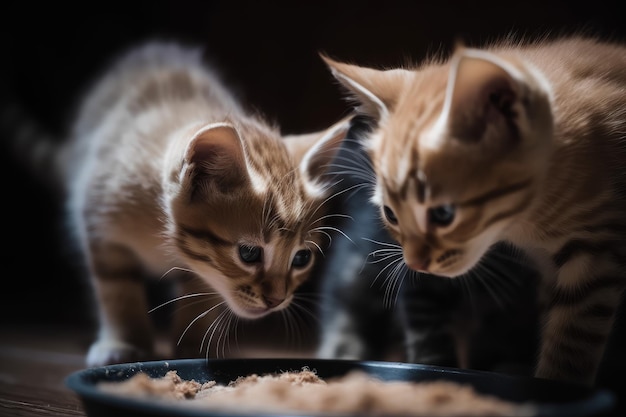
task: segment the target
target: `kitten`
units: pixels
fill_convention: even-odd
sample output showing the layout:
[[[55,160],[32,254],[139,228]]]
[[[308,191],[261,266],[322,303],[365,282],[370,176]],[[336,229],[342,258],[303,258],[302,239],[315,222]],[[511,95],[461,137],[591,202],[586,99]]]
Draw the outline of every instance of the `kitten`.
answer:
[[[366,143],[375,168],[377,183],[373,198],[393,238],[402,245],[404,262],[413,270],[454,277],[469,271],[497,241],[508,241],[528,252],[542,273],[545,313],[535,376],[593,384],[626,282],[623,271],[626,257],[626,198],[626,46],[578,36],[524,43],[502,42],[479,48],[458,46],[449,60],[430,60],[416,68],[399,68],[383,71],[325,59],[334,75],[360,102],[360,111],[377,119],[379,124]]]
[[[356,115],[351,121],[351,126],[329,170],[329,174],[335,179],[332,193],[336,196],[330,203],[330,212],[342,214],[329,219],[329,225],[345,235],[336,234],[328,251],[318,266],[316,274],[321,302],[318,314],[320,323],[319,330],[319,341],[315,354],[319,358],[372,360],[397,359],[402,348],[402,329],[395,305],[398,288],[389,281],[384,268],[388,263],[370,255],[379,249],[387,249],[384,244],[389,238],[374,206],[369,203],[369,191],[373,176],[368,157],[359,146],[359,139],[369,131],[368,121]]]
[[[257,319],[289,306],[298,287],[307,279],[324,239],[318,228],[322,225],[329,185],[322,177],[349,125],[344,119],[323,132],[281,138],[279,131],[258,115],[246,111],[213,70],[203,62],[201,50],[172,43],[154,41],[135,48],[119,58],[85,96],[68,139],[58,151],[44,145],[52,165],[60,171],[60,180],[67,190],[67,207],[71,229],[83,249],[99,311],[100,333],[87,354],[87,365],[94,366],[150,358],[153,352],[154,337],[148,313],[143,275],[162,276],[173,268],[192,272],[197,279],[184,279],[179,282],[199,296],[205,291],[217,291],[234,315],[247,319]],[[181,309],[180,329],[211,312],[210,304],[192,309]]]
[[[536,346],[537,321],[535,304],[536,280],[530,276],[536,272],[522,266],[523,258],[509,245],[497,245],[483,260],[477,273],[466,274],[456,280],[425,274],[416,277],[402,262],[402,251],[385,229],[376,207],[369,202],[376,180],[371,162],[360,143],[372,130],[372,120],[356,115],[328,173],[337,179],[330,211],[343,214],[332,218],[330,224],[350,238],[335,237],[315,276],[321,281],[320,338],[317,357],[368,360],[398,360],[424,364],[506,372],[524,375],[530,375]]]

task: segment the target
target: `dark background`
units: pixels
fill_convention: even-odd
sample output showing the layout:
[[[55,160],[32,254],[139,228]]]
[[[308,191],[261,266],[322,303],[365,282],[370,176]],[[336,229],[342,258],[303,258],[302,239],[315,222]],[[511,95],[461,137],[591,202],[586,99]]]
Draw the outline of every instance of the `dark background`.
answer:
[[[615,39],[625,39],[626,25],[618,1],[607,2],[537,1],[460,2],[444,1],[323,1],[274,3],[259,1],[178,1],[152,1],[141,7],[120,3],[100,2],[64,8],[18,1],[2,13],[2,54],[1,85],[5,103],[19,104],[46,128],[61,138],[78,97],[104,66],[121,50],[142,40],[157,37],[201,44],[226,81],[249,103],[280,124],[287,133],[323,129],[346,113],[349,104],[317,54],[322,51],[337,59],[379,67],[418,62],[433,51],[447,51],[459,37],[471,43],[481,43],[512,33],[529,36],[566,33],[582,30]],[[80,306],[80,290],[84,284],[71,266],[73,254],[62,237],[57,218],[59,208],[51,194],[2,148],[2,205],[5,230],[2,263],[4,290],[0,291],[0,322],[26,321],[80,323],[87,319]]]
[[[491,2],[469,1],[324,1],[271,3],[260,1],[147,1],[143,6],[106,2],[85,2],[61,8],[54,1],[42,6],[28,2],[6,3],[1,13],[2,43],[0,78],[3,104],[20,105],[50,131],[62,136],[77,98],[109,60],[126,47],[153,37],[201,44],[228,83],[249,103],[280,124],[286,133],[301,132],[322,129],[346,114],[348,107],[339,88],[318,56],[320,51],[340,60],[379,67],[418,62],[432,52],[449,50],[458,38],[475,45],[513,33],[526,36],[563,34],[581,30],[613,39],[625,39],[626,23],[619,1],[505,1]],[[4,225],[0,305],[0,325],[12,325],[24,323],[81,325],[92,323],[83,291],[89,287],[73,265],[75,256],[64,238],[59,220],[60,208],[50,192],[2,149],[2,217]],[[2,141],[11,140],[4,131]]]

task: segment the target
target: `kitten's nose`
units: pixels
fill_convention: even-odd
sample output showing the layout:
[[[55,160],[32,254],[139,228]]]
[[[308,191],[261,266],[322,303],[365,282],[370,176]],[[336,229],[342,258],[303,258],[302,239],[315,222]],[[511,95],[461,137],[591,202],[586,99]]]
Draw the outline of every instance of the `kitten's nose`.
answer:
[[[265,303],[268,308],[273,308],[281,304],[285,299],[286,298],[277,298],[269,296],[263,296],[263,299]]]
[[[411,269],[418,272],[428,273],[428,268],[431,262],[431,259],[432,258],[428,257],[423,259],[419,259],[405,260],[406,265]]]

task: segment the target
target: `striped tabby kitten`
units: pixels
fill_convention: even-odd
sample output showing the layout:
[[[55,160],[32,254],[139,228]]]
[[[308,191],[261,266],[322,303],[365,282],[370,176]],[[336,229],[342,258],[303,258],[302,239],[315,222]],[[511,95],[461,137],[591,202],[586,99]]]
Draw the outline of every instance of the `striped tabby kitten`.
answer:
[[[454,277],[472,269],[492,245],[506,240],[526,250],[543,274],[545,313],[536,376],[592,384],[626,283],[624,272],[626,265],[626,164],[626,47],[580,36],[526,43],[505,42],[481,48],[457,47],[449,60],[431,60],[416,68],[399,68],[383,71],[325,59],[334,75],[361,103],[360,111],[378,119],[379,124],[366,143],[378,178],[373,198],[392,236],[403,248],[404,262],[413,270]]]
[[[261,118],[247,113],[212,71],[203,64],[200,51],[173,44],[156,42],[143,45],[121,57],[86,96],[66,145],[51,157],[68,191],[69,222],[84,252],[99,308],[100,328],[98,337],[87,354],[87,365],[92,366],[149,358],[153,351],[153,338],[142,276],[146,273],[159,277],[175,267],[190,271],[219,293],[236,316],[254,320],[290,306],[295,290],[306,280],[322,240],[317,231],[325,214],[328,184],[320,180],[348,127],[343,121],[323,132],[283,138],[277,130]],[[181,329],[209,312],[205,305],[180,322]],[[197,293],[198,280],[181,280]]]
[[[371,131],[373,122],[362,116],[352,118],[351,126],[329,171],[337,179],[330,211],[350,216],[334,216],[328,224],[349,236],[350,240],[338,236],[316,271],[323,300],[320,311],[321,332],[317,352],[318,357],[369,360],[400,360],[416,363],[504,372],[531,375],[537,337],[536,272],[524,265],[524,257],[509,245],[497,244],[482,260],[479,266],[455,280],[408,270],[402,259],[402,250],[385,229],[377,208],[369,202],[376,182],[370,159],[360,143]]]

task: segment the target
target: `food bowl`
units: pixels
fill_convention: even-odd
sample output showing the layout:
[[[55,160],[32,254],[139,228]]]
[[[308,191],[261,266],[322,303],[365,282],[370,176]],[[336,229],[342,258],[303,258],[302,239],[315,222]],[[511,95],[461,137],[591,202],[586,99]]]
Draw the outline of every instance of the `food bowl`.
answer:
[[[208,408],[184,407],[177,404],[160,402],[153,399],[123,396],[102,390],[96,385],[102,382],[118,382],[126,380],[141,371],[153,378],[163,377],[168,371],[175,370],[182,379],[193,380],[201,383],[213,380],[220,384],[227,384],[239,377],[254,374],[261,375],[301,370],[305,367],[315,371],[320,378],[325,379],[343,376],[354,370],[359,370],[384,381],[410,381],[417,382],[443,380],[470,385],[479,393],[492,395],[516,403],[532,403],[535,407],[537,417],[584,417],[608,415],[615,405],[615,398],[610,392],[577,385],[541,379],[509,376],[497,373],[394,362],[295,358],[279,359],[262,358],[258,359],[189,359],[130,363],[85,369],[73,373],[66,378],[66,385],[79,396],[88,417],[148,417],[159,416],[182,417],[212,417],[237,416],[237,413],[212,410]],[[267,414],[258,413],[264,417],[280,417],[275,413]],[[316,416],[320,414],[297,414]],[[242,412],[241,416],[251,416]]]

